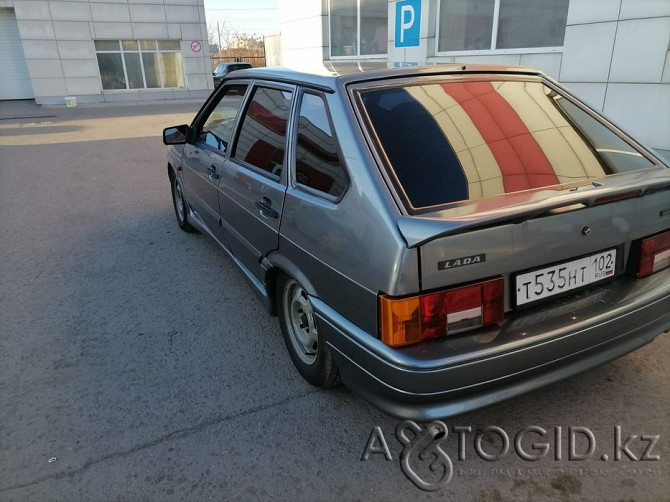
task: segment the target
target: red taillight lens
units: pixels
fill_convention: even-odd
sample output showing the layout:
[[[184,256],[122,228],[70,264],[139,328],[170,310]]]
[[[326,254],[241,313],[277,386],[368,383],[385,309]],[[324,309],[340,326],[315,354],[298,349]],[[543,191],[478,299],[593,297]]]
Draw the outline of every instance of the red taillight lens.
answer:
[[[641,243],[637,273],[636,276],[642,278],[670,266],[670,231],[658,235],[644,239]]]
[[[424,296],[419,298],[420,312],[420,339],[426,339],[435,338],[446,335],[447,331],[447,321],[446,310],[445,293],[438,293]]]
[[[482,287],[483,297],[483,306],[484,310],[483,317],[483,324],[488,325],[504,321],[504,282],[502,278],[498,280],[487,281]]]
[[[384,295],[380,296],[381,334],[382,341],[391,346],[402,346],[429,339],[441,337],[500,322],[504,319],[504,281],[502,276],[486,281],[441,292],[399,299]]]

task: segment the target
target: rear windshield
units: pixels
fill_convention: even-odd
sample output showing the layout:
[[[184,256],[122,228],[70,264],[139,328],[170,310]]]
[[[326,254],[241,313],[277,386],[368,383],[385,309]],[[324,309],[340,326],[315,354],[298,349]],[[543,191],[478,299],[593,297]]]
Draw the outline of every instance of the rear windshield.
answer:
[[[379,88],[359,91],[369,121],[401,190],[413,208],[420,208],[602,177],[606,175],[650,167],[654,165],[637,150],[583,110],[540,81],[495,81],[453,82]]]

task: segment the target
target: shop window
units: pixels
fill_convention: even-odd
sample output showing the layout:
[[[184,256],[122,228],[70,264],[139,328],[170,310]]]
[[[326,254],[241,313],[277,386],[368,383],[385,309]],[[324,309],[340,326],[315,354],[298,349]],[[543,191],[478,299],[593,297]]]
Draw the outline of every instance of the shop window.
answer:
[[[347,57],[381,55],[387,54],[388,24],[388,0],[329,0],[330,48],[331,57]]]
[[[438,52],[497,50],[560,47],[563,46],[569,0],[441,0],[439,10],[439,31]]]
[[[185,86],[180,40],[95,40],[95,47],[103,90],[120,90],[150,88],[169,88]]]

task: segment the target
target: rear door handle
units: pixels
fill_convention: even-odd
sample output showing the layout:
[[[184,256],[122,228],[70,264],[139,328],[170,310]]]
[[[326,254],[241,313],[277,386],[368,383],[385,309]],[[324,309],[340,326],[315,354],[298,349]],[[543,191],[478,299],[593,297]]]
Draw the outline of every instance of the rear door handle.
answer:
[[[255,204],[261,211],[265,215],[274,218],[278,218],[279,214],[278,211],[272,208],[272,204],[270,199],[264,196],[262,200],[256,200]]]
[[[209,175],[209,179],[213,181],[217,181],[220,177],[214,164],[212,164],[208,169]]]

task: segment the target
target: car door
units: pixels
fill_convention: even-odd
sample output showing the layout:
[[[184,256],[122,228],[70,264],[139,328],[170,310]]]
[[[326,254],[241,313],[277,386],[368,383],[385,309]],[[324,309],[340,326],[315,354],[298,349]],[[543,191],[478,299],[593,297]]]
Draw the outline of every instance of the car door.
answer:
[[[286,174],[283,167],[286,163],[287,133],[294,92],[294,87],[279,84],[257,83],[250,91],[245,111],[240,118],[236,142],[230,155],[224,162],[219,187],[219,201],[224,232],[233,253],[257,278],[261,278],[260,260],[267,254],[278,247],[278,234],[286,189]]]
[[[183,165],[184,186],[188,203],[204,223],[215,236],[220,236],[218,191],[220,175],[224,159],[227,155],[227,151],[247,87],[247,84],[235,84],[224,87],[207,110],[196,119],[190,142],[184,146]]]

